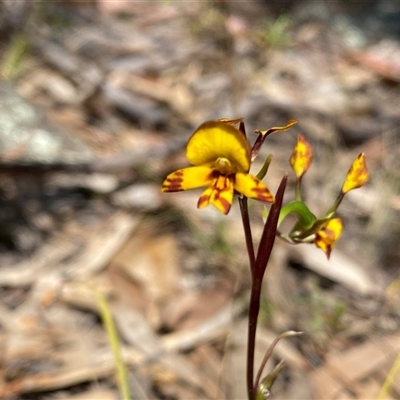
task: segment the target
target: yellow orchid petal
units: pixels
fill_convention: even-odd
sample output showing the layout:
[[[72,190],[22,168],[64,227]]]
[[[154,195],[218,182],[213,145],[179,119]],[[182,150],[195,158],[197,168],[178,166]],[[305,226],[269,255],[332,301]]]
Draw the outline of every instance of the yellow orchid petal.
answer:
[[[214,175],[213,177],[214,172],[212,168],[208,166],[194,166],[180,169],[168,175],[164,181],[161,189],[163,193],[164,192],[174,192],[186,190],[193,189],[205,186],[210,185],[215,178]]]
[[[209,121],[202,124],[194,133],[189,140],[186,149],[186,156],[190,163],[194,165],[200,165],[212,163],[221,158],[225,158],[229,160],[239,172],[247,172],[250,167],[250,149],[247,141],[244,135],[237,129],[233,126],[221,121]]]
[[[342,193],[344,194],[348,192],[353,189],[358,188],[364,185],[368,181],[369,175],[365,162],[365,156],[362,152],[355,160],[350,168],[348,172],[344,183],[342,187]]]
[[[311,146],[302,135],[299,135],[297,141],[296,145],[290,158],[290,164],[294,171],[297,178],[300,179],[303,175],[308,169],[311,164],[313,156],[312,150]]]
[[[260,132],[263,136],[267,136],[273,133],[278,132],[282,132],[287,130],[294,125],[297,124],[298,121],[294,119],[292,119],[288,121],[285,126],[281,127],[275,127],[269,128],[269,129],[264,131],[258,130],[255,131],[255,133],[259,134]]]
[[[321,229],[317,232],[315,241],[314,242],[318,248],[324,251],[328,259],[329,259],[331,252],[334,247],[335,243],[339,238],[341,234],[343,228],[343,224],[340,218],[333,218]]]
[[[246,197],[270,203],[274,202],[274,197],[266,185],[260,180],[256,177],[252,175],[239,172],[235,174],[234,187],[236,191],[246,196]]]
[[[259,135],[258,136],[252,147],[251,153],[251,161],[254,161],[258,154],[260,149],[266,138],[268,136],[273,133],[278,132],[282,132],[287,130],[291,127],[297,123],[297,121],[293,119],[292,119],[287,122],[285,126],[281,127],[273,127],[265,131],[257,130],[254,132]]]
[[[238,123],[243,122],[244,118],[240,117],[240,118],[233,119],[223,118],[218,119],[218,121],[226,123],[230,125],[234,125]]]
[[[203,208],[212,203],[218,210],[224,214],[228,214],[229,210],[230,210],[233,198],[233,183],[231,179],[227,176],[219,175],[211,185],[201,195],[198,202],[198,208]]]

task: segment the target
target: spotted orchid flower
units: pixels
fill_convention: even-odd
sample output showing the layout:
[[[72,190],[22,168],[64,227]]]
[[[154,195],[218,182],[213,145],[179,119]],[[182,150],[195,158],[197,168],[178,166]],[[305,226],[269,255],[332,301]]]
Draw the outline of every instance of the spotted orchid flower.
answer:
[[[267,186],[259,179],[249,173],[251,162],[251,150],[244,134],[227,121],[220,120],[204,122],[193,134],[186,145],[186,157],[193,166],[180,169],[168,175],[162,186],[162,192],[175,192],[203,187],[207,187],[200,196],[197,207],[203,208],[211,204],[224,214],[228,214],[232,204],[234,192],[238,193],[250,198],[265,202],[271,203],[275,200]]]
[[[317,247],[324,251],[324,252],[329,260],[331,252],[334,247],[336,242],[340,237],[342,232],[343,226],[342,220],[339,218],[333,218],[328,221],[326,225],[317,232],[314,242]]]

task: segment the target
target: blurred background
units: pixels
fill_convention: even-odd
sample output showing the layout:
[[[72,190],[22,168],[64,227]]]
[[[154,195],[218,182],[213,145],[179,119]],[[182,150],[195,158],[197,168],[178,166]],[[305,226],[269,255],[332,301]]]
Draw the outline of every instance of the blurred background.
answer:
[[[274,192],[283,174],[290,172],[285,201],[293,200],[294,180],[288,161],[298,134],[304,135],[314,148],[314,163],[303,180],[303,193],[313,213],[322,217],[332,203],[355,156],[364,151],[371,177],[368,185],[347,195],[338,211],[346,227],[328,263],[323,252],[311,245],[291,246],[277,240],[265,278],[256,357],[261,360],[273,338],[287,330],[304,331],[303,335],[280,342],[267,366],[267,373],[282,359],[286,366],[275,384],[273,394],[275,399],[400,399],[400,374],[393,366],[400,351],[400,127],[400,3],[388,0],[364,1],[228,1],[58,1],[0,0],[0,397],[7,399],[120,399],[115,374],[116,369],[96,298],[96,291],[105,297],[117,327],[133,399],[245,399],[246,312],[249,298],[250,276],[237,201],[227,217],[210,208],[196,210],[198,191],[162,195],[159,185],[170,171],[187,165],[184,150],[187,140],[200,123],[211,119],[244,117],[250,142],[254,140],[253,130],[284,125],[292,117],[300,122],[288,132],[269,137],[254,166],[255,172],[269,152],[275,156],[265,181]],[[249,202],[256,243],[262,231],[262,203]]]

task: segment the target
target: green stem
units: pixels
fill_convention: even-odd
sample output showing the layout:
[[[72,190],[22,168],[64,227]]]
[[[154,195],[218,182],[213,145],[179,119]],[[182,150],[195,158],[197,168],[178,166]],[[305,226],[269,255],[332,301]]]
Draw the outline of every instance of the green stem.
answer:
[[[295,195],[295,199],[300,202],[301,200],[301,183],[302,177],[300,177],[296,180]]]
[[[130,393],[128,380],[127,371],[123,358],[120,346],[120,343],[117,331],[114,323],[112,314],[105,297],[100,291],[93,287],[94,294],[95,293],[101,317],[107,333],[116,365],[118,385],[120,390],[121,400],[129,400],[132,398]]]
[[[333,204],[326,214],[326,217],[331,217],[336,211],[342,200],[343,200],[344,195],[343,191],[342,193],[341,191],[335,200]]]

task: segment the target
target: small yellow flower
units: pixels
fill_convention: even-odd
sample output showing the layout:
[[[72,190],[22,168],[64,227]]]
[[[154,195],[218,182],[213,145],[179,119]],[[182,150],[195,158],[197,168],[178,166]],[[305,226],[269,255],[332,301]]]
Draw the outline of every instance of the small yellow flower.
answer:
[[[302,135],[299,135],[296,145],[290,158],[290,164],[294,171],[297,178],[300,179],[308,169],[310,166],[312,161],[313,155],[311,146]]]
[[[316,237],[314,242],[318,248],[322,249],[325,253],[328,259],[329,259],[331,251],[334,247],[336,241],[340,238],[343,227],[342,222],[340,218],[333,218],[327,222],[327,224],[316,233]]]
[[[361,153],[355,160],[349,170],[346,177],[344,184],[343,184],[341,192],[344,194],[348,192],[353,189],[358,188],[364,185],[368,181],[369,175],[365,162],[365,158],[364,153]]]
[[[201,195],[198,202],[198,208],[203,208],[211,203],[220,211],[225,214],[229,212],[233,199],[234,190],[247,197],[270,203],[274,201],[273,195],[262,181],[249,173],[251,162],[251,153],[249,145],[243,133],[237,129],[227,121],[209,121],[204,123],[193,133],[186,146],[186,157],[193,166],[178,170],[168,175],[162,186],[162,192],[174,192],[198,188],[207,186],[207,188]]]

